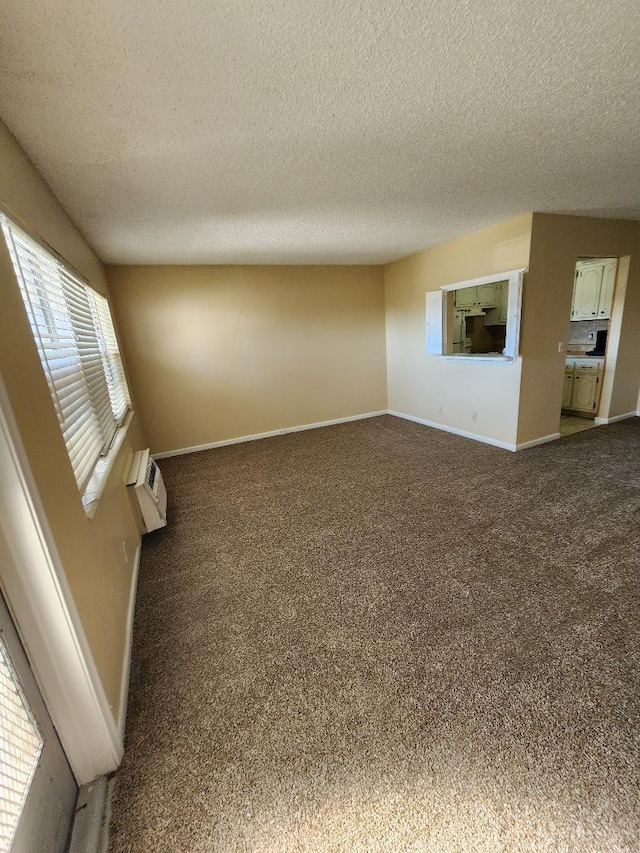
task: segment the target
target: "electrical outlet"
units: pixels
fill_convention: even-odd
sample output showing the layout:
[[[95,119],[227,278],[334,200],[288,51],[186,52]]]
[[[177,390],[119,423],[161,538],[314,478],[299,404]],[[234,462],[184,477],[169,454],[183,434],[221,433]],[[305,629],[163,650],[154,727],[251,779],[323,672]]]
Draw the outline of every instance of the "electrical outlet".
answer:
[[[558,348],[557,349],[558,353],[562,353],[564,350],[564,342],[560,341],[558,344]]]
[[[588,339],[590,340],[594,340],[595,335],[594,332],[589,332],[588,335]]]

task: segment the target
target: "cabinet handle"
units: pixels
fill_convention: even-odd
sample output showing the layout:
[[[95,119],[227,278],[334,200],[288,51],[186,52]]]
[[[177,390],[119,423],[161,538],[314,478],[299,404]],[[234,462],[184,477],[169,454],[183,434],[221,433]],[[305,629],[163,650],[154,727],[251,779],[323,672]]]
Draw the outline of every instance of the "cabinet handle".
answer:
[[[592,313],[592,315],[594,315],[597,313],[595,311],[590,313]]]

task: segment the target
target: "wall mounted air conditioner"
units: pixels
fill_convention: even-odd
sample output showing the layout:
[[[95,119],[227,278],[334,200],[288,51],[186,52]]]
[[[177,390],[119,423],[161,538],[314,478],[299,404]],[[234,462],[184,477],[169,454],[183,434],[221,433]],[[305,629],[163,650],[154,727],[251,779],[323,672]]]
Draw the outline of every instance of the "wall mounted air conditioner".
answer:
[[[149,532],[165,526],[167,522],[166,510],[167,506],[167,495],[162,476],[157,464],[150,456],[150,450],[146,449],[135,453],[131,465],[126,485],[134,491],[140,511],[145,532]]]

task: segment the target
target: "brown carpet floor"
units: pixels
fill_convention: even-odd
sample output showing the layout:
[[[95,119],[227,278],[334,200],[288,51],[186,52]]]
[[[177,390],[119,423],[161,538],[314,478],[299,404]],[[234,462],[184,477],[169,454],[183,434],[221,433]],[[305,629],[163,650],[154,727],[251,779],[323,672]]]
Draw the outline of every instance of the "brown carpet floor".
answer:
[[[140,576],[126,753],[114,794],[109,851],[590,851],[640,850],[638,671],[640,658],[637,584],[640,492],[640,421],[636,419],[588,431],[515,454],[386,416],[164,460],[161,464],[170,494],[171,526],[145,538]]]

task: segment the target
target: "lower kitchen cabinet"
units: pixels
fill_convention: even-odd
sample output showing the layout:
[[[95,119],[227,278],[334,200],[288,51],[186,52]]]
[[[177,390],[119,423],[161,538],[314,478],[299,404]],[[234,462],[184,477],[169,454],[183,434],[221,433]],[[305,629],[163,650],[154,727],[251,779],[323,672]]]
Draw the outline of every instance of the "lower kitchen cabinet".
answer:
[[[597,411],[603,365],[601,361],[596,362],[587,360],[573,360],[566,363],[562,408],[596,415]]]
[[[573,387],[570,406],[572,410],[594,413],[597,405],[599,378],[598,374],[583,374],[575,373],[574,378]]]
[[[566,367],[565,372],[564,387],[563,391],[562,408],[570,408],[574,381],[574,366]]]

